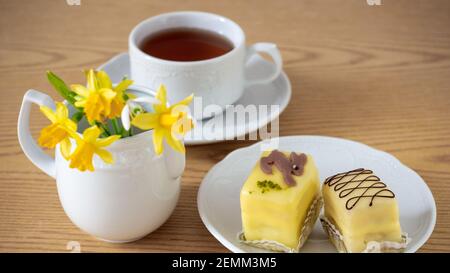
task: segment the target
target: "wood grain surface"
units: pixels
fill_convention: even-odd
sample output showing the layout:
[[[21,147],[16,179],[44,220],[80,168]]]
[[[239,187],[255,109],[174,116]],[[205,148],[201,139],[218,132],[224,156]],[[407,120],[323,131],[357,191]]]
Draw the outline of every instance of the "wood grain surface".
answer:
[[[331,1],[296,0],[246,1],[211,1],[191,0],[169,1],[132,0],[128,1],[81,0],[81,6],[68,6],[64,0],[52,1],[0,0],[0,252],[67,252],[68,241],[79,241],[82,252],[222,252],[227,251],[206,229],[200,219],[196,204],[197,191],[203,177],[210,168],[233,150],[250,145],[253,141],[233,141],[187,148],[187,166],[183,177],[181,197],[173,215],[161,228],[138,242],[120,245],[101,242],[84,233],[74,226],[66,216],[59,202],[55,182],[32,164],[21,151],[17,140],[16,125],[21,100],[25,91],[30,88],[44,91],[58,98],[46,80],[45,71],[51,69],[71,83],[84,82],[82,69],[96,67],[114,55],[127,50],[127,38],[132,27],[145,18],[165,12],[180,10],[198,10],[218,13],[237,21],[246,31],[248,42],[269,41],[279,44],[284,60],[284,68],[291,81],[293,90],[292,101],[280,118],[280,135],[324,135],[342,137],[362,142],[393,154],[423,177],[433,192],[437,205],[437,225],[429,241],[421,248],[420,252],[450,252],[450,1],[412,0],[382,0],[382,6],[368,6],[365,0]],[[31,125],[34,134],[48,122],[34,109]]]

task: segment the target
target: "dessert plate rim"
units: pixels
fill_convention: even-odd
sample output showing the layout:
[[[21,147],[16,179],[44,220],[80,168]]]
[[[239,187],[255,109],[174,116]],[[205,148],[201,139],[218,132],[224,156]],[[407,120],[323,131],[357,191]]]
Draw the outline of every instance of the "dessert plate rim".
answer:
[[[349,145],[356,145],[362,148],[367,149],[376,154],[376,153],[384,158],[389,159],[390,163],[402,168],[417,177],[422,192],[426,197],[431,207],[431,219],[425,233],[413,244],[408,245],[405,251],[410,253],[415,252],[429,239],[435,227],[437,214],[436,209],[436,204],[432,192],[422,177],[413,170],[404,164],[394,156],[384,151],[372,147],[366,144],[357,141],[336,137],[312,135],[293,135],[291,136],[283,136],[278,138],[279,142],[301,141],[305,141],[313,139],[320,139],[324,141],[340,141]],[[243,249],[238,247],[232,242],[223,236],[219,230],[214,226],[206,212],[206,191],[207,183],[214,183],[211,178],[217,171],[217,169],[236,154],[242,153],[252,150],[264,143],[264,140],[249,146],[237,149],[229,153],[220,161],[212,167],[204,177],[199,187],[197,195],[197,205],[200,217],[203,223],[209,232],[224,246],[229,250],[236,253],[246,252]]]

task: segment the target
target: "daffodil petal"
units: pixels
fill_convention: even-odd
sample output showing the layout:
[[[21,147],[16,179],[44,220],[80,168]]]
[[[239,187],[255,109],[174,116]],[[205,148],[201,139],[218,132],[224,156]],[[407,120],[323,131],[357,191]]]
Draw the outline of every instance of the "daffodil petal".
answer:
[[[98,71],[97,73],[97,77],[100,88],[107,88],[112,89],[112,84],[110,79],[107,73],[103,71]]]
[[[81,142],[82,140],[81,136],[75,131],[69,130],[67,132],[71,138],[72,137],[77,143],[77,144]]]
[[[66,130],[58,123],[54,123],[44,128],[40,131],[40,134],[38,140],[38,144],[43,147],[52,149],[68,135]]]
[[[75,104],[76,107],[84,108],[86,104],[87,101],[85,100],[79,100],[81,101],[76,101]]]
[[[152,129],[159,127],[159,119],[160,115],[155,113],[140,113],[132,120],[131,124],[143,130],[147,130]]]
[[[165,130],[164,133],[166,134],[164,134],[167,144],[177,151],[184,154],[185,152],[185,147],[183,143],[178,139],[174,137],[172,133],[169,131]]]
[[[78,84],[73,84],[72,86],[71,84],[71,89],[77,94],[80,96],[85,98],[89,96],[89,91],[85,86]]]
[[[118,93],[121,93],[127,89],[133,82],[132,80],[126,79],[122,81],[113,89]]]
[[[178,117],[183,117],[187,115],[190,111],[189,107],[186,105],[181,104],[177,104],[170,107],[170,111],[171,115]]]
[[[122,102],[118,100],[115,99],[111,101],[109,112],[108,117],[109,118],[111,119],[122,116],[121,115],[121,113],[124,107],[125,103]],[[105,113],[106,115],[106,110]]]
[[[161,103],[161,104],[166,105],[167,103],[167,92],[165,86],[166,85],[161,84],[158,88],[157,92],[156,97]]]
[[[159,155],[163,152],[163,145],[164,129],[155,129],[153,133],[153,143],[154,149],[156,154]]]
[[[94,125],[94,126],[88,128],[84,130],[83,135],[84,140],[89,143],[94,143],[95,141],[101,133],[101,131],[98,127]]]
[[[104,149],[96,148],[95,150],[95,154],[96,154],[106,163],[110,164],[114,163],[114,159],[111,153],[108,151]]]
[[[98,83],[96,78],[95,73],[93,69],[90,69],[87,74],[87,88],[90,90],[98,90]]]
[[[159,113],[167,112],[168,107],[166,106],[168,105],[158,104],[154,104],[153,106],[154,112]]]
[[[107,88],[103,88],[99,90],[100,93],[103,98],[109,101],[110,101],[115,98],[116,94],[117,93],[112,90]]]
[[[128,97],[130,99],[136,99],[137,97],[137,96],[131,93],[125,93]]]
[[[40,106],[40,111],[53,123],[57,122],[57,118],[53,110],[46,106]]]
[[[70,156],[71,148],[71,143],[69,138],[64,138],[60,143],[60,150],[63,157],[67,160],[69,160]]]
[[[168,107],[167,104],[167,92],[165,86],[162,84],[161,84],[158,89],[156,96],[156,99],[158,99],[160,103],[158,104],[154,104],[153,106],[153,110],[154,108],[155,112],[159,113],[167,111]]]
[[[186,116],[181,117],[183,118],[177,120],[172,126],[171,128],[172,130],[172,134],[183,136],[193,128],[194,126],[192,119]]]
[[[174,105],[174,106],[179,105],[185,105],[185,106],[189,105],[192,101],[194,97],[194,94],[192,94],[182,100],[175,104]]]
[[[111,111],[111,107],[112,101],[116,95],[116,93],[110,89],[104,88],[103,88],[99,90],[99,92],[101,95],[102,99],[102,103],[104,107],[104,113],[102,113],[106,116],[109,116]],[[117,111],[120,112],[120,111],[121,110]]]
[[[69,114],[69,112],[67,108],[64,104],[60,102],[56,102],[56,109],[55,113],[57,117],[57,118],[61,120],[67,118]]]
[[[76,132],[77,130],[77,123],[76,123],[72,120],[67,118],[63,123],[63,127],[64,125],[68,130],[66,131],[71,131]]]
[[[94,168],[92,162],[95,149],[91,144],[87,143],[82,140],[80,140],[80,141],[77,145],[76,149],[70,157],[70,163],[69,167],[72,168],[76,168],[81,171],[83,172],[87,170],[94,171]]]
[[[99,147],[103,147],[108,146],[114,142],[121,138],[121,136],[119,135],[113,135],[106,138],[103,138],[96,140],[96,146]]]

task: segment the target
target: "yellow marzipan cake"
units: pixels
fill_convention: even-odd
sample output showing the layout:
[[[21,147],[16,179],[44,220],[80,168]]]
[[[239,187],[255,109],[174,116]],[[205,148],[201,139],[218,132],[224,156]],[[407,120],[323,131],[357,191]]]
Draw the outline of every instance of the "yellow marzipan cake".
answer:
[[[321,217],[322,224],[332,243],[335,245],[339,252],[399,252],[403,251],[407,243],[407,236],[402,234],[399,219],[399,212],[395,194],[370,170],[361,168],[347,172],[337,174],[326,179],[322,188],[322,194],[324,202],[324,216]]]
[[[311,156],[307,155],[274,150],[264,152],[258,161],[241,189],[240,197],[243,232],[240,237],[241,241],[254,246],[277,251],[292,252],[297,252],[306,240],[319,214],[322,203],[320,195],[320,183],[317,169]]]

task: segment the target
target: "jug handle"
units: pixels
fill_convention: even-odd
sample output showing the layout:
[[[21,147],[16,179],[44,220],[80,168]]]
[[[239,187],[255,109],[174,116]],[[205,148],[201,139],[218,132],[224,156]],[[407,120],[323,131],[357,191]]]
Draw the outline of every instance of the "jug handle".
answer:
[[[35,90],[29,89],[24,96],[19,114],[17,130],[19,142],[22,149],[25,154],[32,163],[48,175],[55,178],[56,173],[55,164],[55,160],[41,149],[33,138],[30,131],[29,122],[32,102],[40,106],[46,106],[54,110],[55,109],[55,105],[52,99],[47,95]]]

